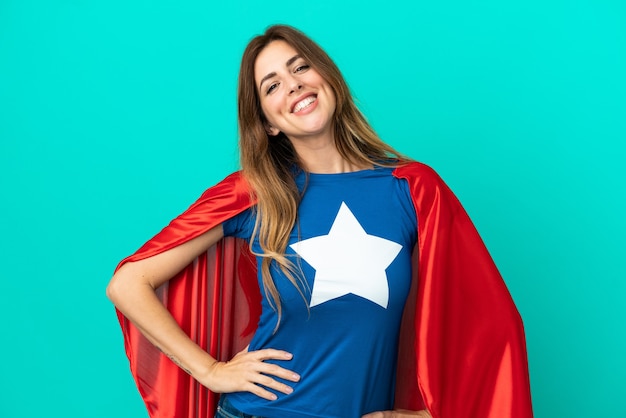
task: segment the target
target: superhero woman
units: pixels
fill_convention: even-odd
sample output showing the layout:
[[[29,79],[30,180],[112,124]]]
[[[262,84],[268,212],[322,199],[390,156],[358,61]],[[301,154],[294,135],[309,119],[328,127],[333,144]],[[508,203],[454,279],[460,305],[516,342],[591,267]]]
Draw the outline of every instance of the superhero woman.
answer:
[[[206,191],[196,202],[135,253],[120,263],[106,291],[116,306],[133,375],[151,417],[375,418],[380,417],[484,418],[530,418],[532,414],[524,333],[520,316],[501,277],[470,219],[452,192],[431,168],[401,155],[379,138],[357,107],[337,66],[315,42],[293,27],[277,25],[251,40],[244,52],[239,75],[238,100],[241,169]]]

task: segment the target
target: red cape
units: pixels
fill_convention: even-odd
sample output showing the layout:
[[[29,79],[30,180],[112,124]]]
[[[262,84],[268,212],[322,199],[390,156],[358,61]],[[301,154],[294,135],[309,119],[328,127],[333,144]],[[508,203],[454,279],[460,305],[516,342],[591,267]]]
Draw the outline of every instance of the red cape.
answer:
[[[395,408],[415,410],[427,408],[433,418],[530,418],[532,413],[526,349],[522,322],[504,282],[476,230],[457,198],[431,168],[418,162],[394,169],[394,177],[407,179],[417,215],[418,243],[414,253],[413,284],[404,313],[401,333]],[[260,314],[261,296],[257,282],[255,261],[242,241],[227,237],[210,249],[158,290],[163,303],[189,336],[218,360],[229,360],[249,342]],[[151,418],[213,418],[218,396],[199,384],[155,348],[122,314],[118,312],[132,373]],[[204,193],[194,204],[136,252],[118,264],[143,259],[167,250],[196,237],[253,205],[247,184],[241,173],[234,173]]]

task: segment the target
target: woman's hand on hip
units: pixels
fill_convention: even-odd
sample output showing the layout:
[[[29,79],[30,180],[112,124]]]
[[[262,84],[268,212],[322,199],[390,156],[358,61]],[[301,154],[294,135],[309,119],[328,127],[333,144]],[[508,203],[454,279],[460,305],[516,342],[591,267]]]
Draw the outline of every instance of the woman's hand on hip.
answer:
[[[294,391],[292,387],[276,380],[275,376],[291,382],[298,382],[300,378],[298,374],[274,364],[265,362],[265,360],[291,360],[292,354],[281,350],[271,349],[265,349],[249,352],[246,348],[233,357],[229,362],[221,362],[217,361],[210,366],[206,378],[196,378],[215,393],[226,393],[243,391],[250,392],[262,398],[269,400],[275,400],[278,396],[264,388],[269,388],[288,395]]]

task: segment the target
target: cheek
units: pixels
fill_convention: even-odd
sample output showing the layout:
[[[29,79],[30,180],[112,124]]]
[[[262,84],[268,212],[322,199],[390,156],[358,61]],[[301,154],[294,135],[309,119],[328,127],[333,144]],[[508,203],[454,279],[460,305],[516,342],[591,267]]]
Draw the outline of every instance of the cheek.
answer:
[[[261,108],[266,118],[271,122],[274,117],[278,115],[280,111],[280,107],[278,101],[273,97],[269,97],[263,100],[261,104]]]
[[[330,86],[326,86],[325,91],[328,97],[328,102],[329,106],[333,111],[333,113],[335,113],[337,109],[337,99],[332,88]]]

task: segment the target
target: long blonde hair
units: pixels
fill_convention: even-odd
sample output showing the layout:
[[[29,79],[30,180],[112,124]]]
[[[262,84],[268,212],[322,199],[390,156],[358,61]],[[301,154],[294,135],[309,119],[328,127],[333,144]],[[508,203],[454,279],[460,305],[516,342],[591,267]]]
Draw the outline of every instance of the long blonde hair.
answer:
[[[282,311],[279,294],[270,273],[270,262],[275,261],[291,282],[303,293],[298,284],[300,275],[295,266],[285,255],[290,234],[296,222],[298,206],[301,196],[294,177],[300,166],[298,157],[290,141],[282,132],[270,138],[265,129],[265,118],[262,111],[254,76],[255,62],[261,51],[273,41],[282,40],[292,46],[309,66],[315,69],[330,85],[336,97],[336,107],[333,119],[335,144],[338,151],[345,160],[358,166],[395,165],[408,160],[381,140],[368,123],[353,101],[349,88],[337,66],[321,47],[297,29],[284,25],[275,25],[268,28],[265,33],[252,39],[244,51],[240,67],[238,93],[238,108],[240,147],[240,159],[243,172],[250,184],[257,200],[257,215],[254,235],[258,235],[263,258],[261,271],[265,294],[268,300],[277,311],[279,323]]]

